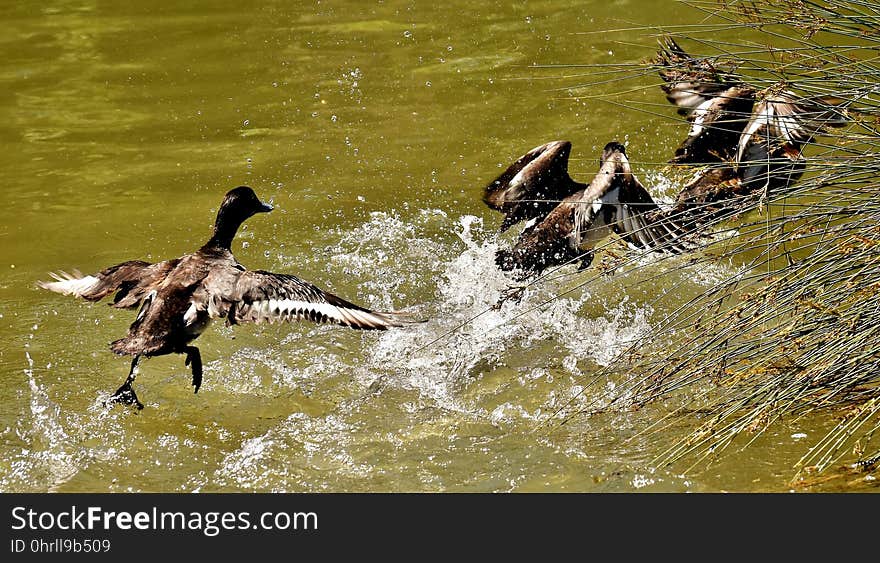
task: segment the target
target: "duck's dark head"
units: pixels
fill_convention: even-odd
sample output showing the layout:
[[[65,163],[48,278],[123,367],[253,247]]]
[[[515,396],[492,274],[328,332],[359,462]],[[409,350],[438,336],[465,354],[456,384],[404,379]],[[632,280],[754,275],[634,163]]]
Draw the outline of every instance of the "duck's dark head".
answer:
[[[613,176],[613,181],[617,182],[630,180],[631,170],[624,145],[615,141],[613,141],[605,145],[600,161],[600,172],[606,175]]]
[[[606,161],[612,158],[617,154],[620,154],[626,157],[626,150],[624,145],[616,141],[612,141],[605,145],[602,156],[600,160],[600,166]]]
[[[219,210],[218,219],[220,214],[227,213],[236,216],[243,216],[242,221],[257,213],[272,211],[274,207],[259,200],[253,189],[247,186],[239,186],[227,192]]]
[[[258,213],[268,212],[272,210],[272,206],[262,202],[251,188],[247,186],[239,186],[227,192],[217,214],[214,229],[214,233],[208,245],[218,246],[222,248],[229,249],[232,241],[240,225],[250,217]]]

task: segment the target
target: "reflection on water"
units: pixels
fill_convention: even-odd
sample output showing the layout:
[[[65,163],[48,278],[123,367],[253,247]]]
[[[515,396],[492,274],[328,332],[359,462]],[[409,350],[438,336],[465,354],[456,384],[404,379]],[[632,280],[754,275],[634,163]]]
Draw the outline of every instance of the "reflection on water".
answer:
[[[665,446],[691,429],[694,420],[664,418],[675,405],[655,405],[631,412],[609,407],[608,397],[628,382],[596,374],[681,300],[737,266],[719,263],[715,272],[679,270],[654,278],[669,262],[648,266],[647,273],[594,277],[568,269],[528,288],[520,301],[497,302],[513,282],[494,267],[494,251],[512,240],[494,233],[501,219],[479,201],[484,184],[525,150],[552,139],[573,140],[572,174],[588,179],[594,172],[599,149],[610,139],[627,140],[637,171],[659,195],[676,193],[678,185],[650,164],[662,161],[684,129],[672,119],[571,95],[573,69],[538,69],[533,64],[634,62],[652,53],[654,39],[635,32],[581,34],[621,26],[616,13],[651,24],[692,22],[697,16],[670,12],[666,2],[612,2],[427,4],[345,2],[290,9],[287,3],[160,9],[149,3],[122,7],[83,1],[3,7],[9,35],[0,40],[2,198],[0,209],[0,322],[7,337],[0,339],[0,449],[0,489],[7,491],[409,491],[622,491],[781,490],[802,450],[796,442],[823,430],[801,420],[764,437],[744,456],[722,459],[711,470],[689,475],[650,464]],[[104,409],[102,402],[124,376],[128,361],[112,356],[106,344],[124,333],[134,314],[38,291],[32,284],[51,270],[78,268],[88,273],[127,259],[161,260],[193,250],[207,238],[220,195],[239,183],[251,185],[278,210],[247,224],[234,252],[247,267],[293,273],[375,309],[404,309],[426,322],[380,334],[305,324],[213,328],[198,340],[205,360],[205,384],[193,396],[181,357],[153,358],[143,364],[138,383],[146,410]],[[633,100],[664,101],[649,76]],[[560,426],[555,413],[581,408],[598,412]],[[659,305],[657,296],[675,291],[681,296]],[[662,421],[662,432],[645,432]]]

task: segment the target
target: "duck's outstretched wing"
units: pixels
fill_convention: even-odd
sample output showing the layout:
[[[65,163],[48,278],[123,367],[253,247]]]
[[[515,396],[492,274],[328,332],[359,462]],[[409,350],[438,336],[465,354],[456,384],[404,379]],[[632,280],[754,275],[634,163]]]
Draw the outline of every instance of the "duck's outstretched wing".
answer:
[[[544,217],[564,199],[581,188],[572,181],[568,172],[568,161],[572,144],[568,141],[561,140],[549,142],[534,148],[519,158],[485,188],[483,200],[489,207],[506,214],[499,231],[503,232],[519,221]]]
[[[695,245],[688,235],[688,231],[677,217],[662,214],[660,208],[649,193],[634,175],[629,174],[618,190],[618,200],[615,206],[615,219],[611,229],[627,242],[629,246],[639,250],[670,253],[677,254],[693,250]]]
[[[225,316],[230,324],[252,322],[256,323],[307,320],[318,323],[332,323],[357,329],[380,330],[402,326],[413,322],[405,313],[393,312],[376,312],[347,301],[293,275],[272,273],[260,270],[242,272],[228,290],[220,293],[206,280],[211,299],[208,308],[212,316]]]
[[[739,140],[736,155],[736,163],[745,163],[767,158],[769,152],[772,157],[779,147],[785,147],[789,152],[798,151],[802,145],[813,141],[815,136],[828,133],[829,129],[843,127],[850,121],[843,101],[834,97],[802,98],[789,91],[784,91],[766,97],[755,105],[752,115]]]
[[[686,116],[691,125],[688,135],[678,148],[670,162],[677,163],[701,163],[718,162],[732,158],[736,151],[737,143],[751,115],[755,97],[755,89],[742,83],[735,74],[719,70],[707,59],[697,59],[689,55],[673,39],[666,37],[654,61],[665,84],[661,85],[668,101],[677,106],[679,114]]]
[[[126,262],[109,267],[95,274],[85,275],[75,269],[72,274],[62,271],[49,274],[55,281],[48,282],[42,281],[37,282],[38,287],[66,295],[73,295],[91,301],[97,301],[116,291],[112,305],[121,308],[132,308],[138,306],[147,294],[155,288],[175,266],[178,260],[170,260],[154,264],[136,260]]]
[[[665,84],[660,86],[667,96],[668,101],[677,106],[680,114],[687,116],[696,108],[733,86],[740,85],[741,81],[734,73],[719,69],[706,58],[697,59],[688,54],[670,37],[665,37],[661,42],[661,46],[653,62]]]
[[[675,202],[669,207],[649,212],[648,222],[668,226],[685,236],[678,240],[686,240],[688,244],[696,244],[696,240],[702,235],[705,227],[713,225],[720,219],[729,217],[742,210],[755,193],[744,185],[738,172],[731,165],[721,165],[701,169],[680,191]]]

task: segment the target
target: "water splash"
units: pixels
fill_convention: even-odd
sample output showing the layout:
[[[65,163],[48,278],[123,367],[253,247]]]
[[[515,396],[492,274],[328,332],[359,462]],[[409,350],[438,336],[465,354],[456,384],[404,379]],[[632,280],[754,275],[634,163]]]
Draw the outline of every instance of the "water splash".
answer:
[[[6,480],[27,483],[32,487],[39,487],[38,483],[42,483],[50,491],[76,474],[78,468],[68,443],[70,438],[63,425],[59,406],[51,401],[44,388],[37,384],[34,375],[34,362],[29,352],[25,352],[28,367],[24,370],[30,392],[30,417],[21,421],[17,432],[28,444],[28,448],[21,451],[18,459],[11,462],[12,470]]]
[[[339,479],[364,478],[372,472],[372,466],[357,461],[347,449],[355,427],[335,414],[313,419],[302,413],[294,413],[284,421],[264,434],[244,441],[241,447],[227,455],[216,472],[212,481],[216,486],[232,486],[239,489],[279,492],[290,490],[339,490],[330,484]],[[328,479],[317,482],[309,476],[316,472],[326,472]]]
[[[595,384],[590,377],[650,329],[653,308],[625,295],[615,277],[601,277],[583,288],[581,277],[561,275],[528,288],[518,302],[498,300],[514,281],[495,266],[495,253],[504,242],[475,215],[452,217],[440,210],[421,210],[406,220],[394,211],[374,212],[359,226],[326,233],[329,242],[320,260],[330,279],[357,279],[358,295],[370,307],[392,308],[409,303],[425,322],[381,333],[354,333],[327,327],[293,331],[283,339],[285,350],[296,349],[303,363],[292,366],[284,352],[259,347],[237,351],[229,365],[232,373],[221,384],[248,393],[265,393],[268,373],[275,393],[285,388],[336,390],[326,410],[293,413],[227,452],[218,469],[199,484],[200,488],[287,491],[383,489],[383,471],[395,468],[394,486],[418,490],[444,490],[442,458],[471,459],[481,451],[522,447],[521,436],[539,427],[559,410],[588,404],[596,408],[614,396],[616,382],[604,379]],[[580,438],[542,438],[541,446],[547,455],[564,458],[581,449]],[[485,466],[460,469],[475,483],[485,483]],[[438,453],[438,460],[409,457],[427,448]],[[503,484],[483,484],[479,487],[516,488],[525,477]],[[499,457],[492,462],[506,467],[509,462]]]
[[[7,471],[0,478],[0,489],[19,491],[58,491],[79,474],[96,462],[107,462],[115,459],[122,454],[124,440],[123,431],[114,423],[116,415],[108,413],[99,397],[83,412],[65,410],[56,402],[52,400],[46,387],[37,381],[35,363],[29,352],[25,351],[27,366],[23,371],[27,379],[27,390],[30,395],[27,412],[22,414],[15,428],[6,430],[15,434],[15,440],[21,443],[20,449],[10,454],[7,464]],[[52,365],[47,365],[46,369],[51,373]]]
[[[519,356],[530,349],[565,350],[565,364],[569,372],[580,375],[578,362],[585,361],[592,365],[607,365],[622,348],[650,328],[647,320],[652,312],[650,308],[631,306],[626,301],[605,307],[607,314],[596,318],[585,317],[580,311],[588,304],[595,310],[595,300],[603,299],[586,290],[561,296],[561,286],[548,283],[526,291],[519,302],[506,301],[499,306],[499,299],[513,281],[495,266],[495,253],[498,248],[497,236],[483,229],[482,220],[474,216],[463,216],[458,219],[455,232],[463,247],[446,264],[438,276],[433,313],[427,323],[410,330],[388,331],[370,351],[366,365],[372,368],[393,365],[393,373],[386,376],[385,383],[415,389],[444,408],[461,411],[474,411],[456,398],[462,386],[482,372],[506,365],[508,352]],[[535,365],[518,365],[513,370],[520,373],[539,367]]]

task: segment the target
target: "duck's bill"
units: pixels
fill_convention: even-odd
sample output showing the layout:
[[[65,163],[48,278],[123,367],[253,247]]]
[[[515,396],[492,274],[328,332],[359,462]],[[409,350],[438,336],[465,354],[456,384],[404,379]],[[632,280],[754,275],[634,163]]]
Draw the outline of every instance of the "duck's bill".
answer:
[[[273,210],[274,208],[272,205],[261,202],[261,206],[259,207],[257,211],[260,212],[269,212]]]

